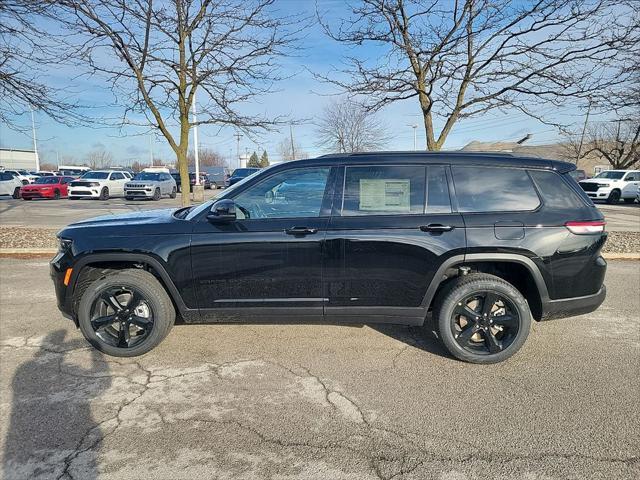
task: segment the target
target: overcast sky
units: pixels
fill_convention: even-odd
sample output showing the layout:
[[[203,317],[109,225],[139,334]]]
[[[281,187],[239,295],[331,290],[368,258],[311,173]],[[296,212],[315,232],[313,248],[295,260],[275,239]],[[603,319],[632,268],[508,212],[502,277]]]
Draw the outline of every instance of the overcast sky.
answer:
[[[352,53],[345,47],[327,38],[317,24],[306,33],[301,54],[284,62],[285,73],[294,76],[278,85],[278,91],[263,98],[260,105],[250,105],[251,111],[263,111],[273,115],[281,114],[306,121],[292,127],[297,143],[311,156],[324,153],[316,144],[313,121],[320,115],[323,107],[330,99],[326,94],[336,93],[335,89],[316,80],[310,72],[326,73],[346,54]],[[127,165],[136,160],[148,162],[151,147],[155,156],[171,161],[174,157],[170,148],[161,136],[139,135],[140,131],[132,127],[122,129],[111,128],[70,127],[57,124],[43,115],[35,113],[39,149],[42,161],[55,163],[57,152],[61,160],[72,156],[76,163],[83,163],[88,152],[101,147],[113,153],[115,163]],[[472,141],[514,141],[529,133],[533,134],[530,144],[552,143],[560,138],[557,130],[514,111],[502,113],[497,111],[456,124],[447,141],[444,149],[457,149]],[[418,123],[418,148],[425,148],[425,141],[417,100],[412,99],[386,107],[378,114],[391,133],[392,139],[388,146],[390,150],[413,150],[413,130],[411,124]],[[230,167],[235,167],[236,145],[233,129],[202,126],[199,131],[201,146],[212,148],[226,158],[231,159]],[[240,143],[240,152],[266,149],[272,159],[277,160],[277,144],[290,133],[288,127],[280,131],[264,134],[255,142],[244,136]],[[79,85],[78,94],[84,104],[99,105],[109,103],[109,93],[94,81],[84,80]],[[33,148],[29,133],[16,132],[0,125],[0,146],[7,148]],[[539,113],[554,119],[562,119],[564,123],[580,123],[584,120],[575,105],[560,109],[543,109]],[[313,1],[279,0],[278,5],[282,11],[312,15],[315,9]],[[343,0],[321,0],[320,5],[334,21],[348,14]],[[62,68],[53,75],[54,81],[63,84],[75,74]],[[364,46],[358,50],[358,55],[374,56],[375,49]],[[26,126],[30,125],[30,116],[26,113],[18,119]],[[104,110],[110,117],[120,112]]]

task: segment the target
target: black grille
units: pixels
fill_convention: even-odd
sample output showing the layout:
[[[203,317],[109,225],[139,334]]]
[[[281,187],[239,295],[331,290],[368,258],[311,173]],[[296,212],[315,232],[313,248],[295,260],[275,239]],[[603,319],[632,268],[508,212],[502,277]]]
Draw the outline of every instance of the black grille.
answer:
[[[581,182],[580,185],[584,191],[589,192],[595,192],[599,189],[599,185],[596,183],[585,182]]]
[[[92,185],[88,182],[72,182],[70,186],[73,187],[89,187]]]

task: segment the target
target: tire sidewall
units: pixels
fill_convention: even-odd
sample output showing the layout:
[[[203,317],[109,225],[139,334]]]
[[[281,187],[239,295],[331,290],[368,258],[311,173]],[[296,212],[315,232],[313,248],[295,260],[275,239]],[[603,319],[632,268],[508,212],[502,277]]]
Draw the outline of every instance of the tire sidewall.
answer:
[[[90,285],[84,293],[78,307],[78,317],[79,327],[86,340],[93,346],[100,351],[107,354],[120,357],[129,357],[142,355],[157,346],[164,338],[173,324],[175,317],[175,311],[167,311],[167,307],[159,297],[157,290],[152,286],[145,284],[144,279],[130,274],[119,273],[101,278]],[[104,343],[96,334],[91,325],[91,308],[100,293],[105,289],[114,286],[137,289],[148,303],[154,318],[154,325],[150,334],[142,343],[132,348],[123,349]]]
[[[103,187],[100,192],[99,200],[108,200],[109,198],[109,192],[108,187]]]
[[[531,326],[531,314],[527,302],[517,289],[511,285],[485,280],[478,280],[451,290],[442,301],[438,313],[438,329],[441,339],[451,354],[462,360],[474,363],[487,364],[500,362],[510,357],[520,349],[526,340]],[[455,307],[460,301],[478,291],[489,291],[508,298],[516,309],[520,317],[520,324],[518,333],[510,346],[497,354],[489,355],[476,354],[465,349],[456,342],[451,327],[451,320]]]
[[[154,201],[160,200],[161,196],[161,193],[159,188],[156,188],[154,192],[154,193],[153,197],[152,197]]]

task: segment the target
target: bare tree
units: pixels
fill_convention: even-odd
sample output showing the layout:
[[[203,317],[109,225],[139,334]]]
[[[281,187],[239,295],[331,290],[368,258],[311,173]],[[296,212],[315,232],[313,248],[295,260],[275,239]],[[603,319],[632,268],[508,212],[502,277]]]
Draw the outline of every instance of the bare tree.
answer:
[[[88,153],[86,158],[86,162],[91,169],[99,169],[104,168],[110,166],[113,160],[113,157],[111,153],[103,149],[96,149]]]
[[[292,141],[290,137],[282,139],[278,144],[276,149],[281,160],[282,161],[290,161],[298,159],[303,159],[308,158],[308,153],[302,150],[299,144],[294,140],[292,146]]]
[[[640,165],[640,120],[620,120],[593,124],[588,127],[583,139],[581,135],[575,134],[568,138],[566,145],[567,155],[579,160],[589,156],[596,156],[606,161],[615,169],[629,169]]]
[[[57,39],[46,29],[36,27],[42,19],[46,8],[45,2],[35,0],[1,0],[0,5],[0,123],[12,129],[23,130],[23,126],[16,122],[16,117],[32,109],[42,112],[59,122],[70,124],[87,120],[79,110],[79,104],[74,100],[69,99],[69,92],[53,87],[49,79],[51,69],[65,58],[64,51],[58,48]]]
[[[318,140],[316,145],[329,151],[344,153],[371,151],[382,148],[389,142],[390,136],[381,121],[377,118],[376,114],[355,101],[348,99],[336,99],[325,107],[317,125],[316,133]]]
[[[211,149],[207,148],[199,148],[198,155],[200,166],[204,167],[217,166],[225,166],[226,163],[222,156],[217,152]],[[188,162],[190,167],[195,165],[195,156],[192,150],[188,155]]]
[[[49,0],[58,7],[54,11],[57,17],[65,20],[70,43],[80,46],[74,54],[89,66],[92,72],[105,76],[120,103],[126,105],[123,122],[136,123],[140,115],[146,116],[145,124],[158,129],[174,151],[182,180],[182,191],[189,191],[188,162],[189,133],[191,126],[204,124],[231,125],[247,132],[270,128],[280,123],[280,119],[241,113],[239,106],[270,91],[280,77],[276,59],[287,52],[297,33],[289,28],[298,19],[278,17],[270,8],[275,0],[169,0],[165,1],[143,0]],[[197,92],[197,121],[190,113]],[[189,195],[182,195],[183,206],[190,203]]]
[[[346,69],[319,77],[367,100],[368,108],[375,110],[396,101],[417,99],[422,113],[428,150],[440,150],[457,121],[495,109],[514,108],[547,123],[537,113],[541,104],[558,105],[568,99],[587,98],[607,86],[624,84],[632,73],[614,69],[621,48],[638,39],[637,12],[624,0],[464,0],[454,1],[426,0],[362,0],[352,4],[350,17],[336,26],[330,26],[319,17],[329,37],[354,47],[368,44],[380,52],[374,59],[349,56]]]

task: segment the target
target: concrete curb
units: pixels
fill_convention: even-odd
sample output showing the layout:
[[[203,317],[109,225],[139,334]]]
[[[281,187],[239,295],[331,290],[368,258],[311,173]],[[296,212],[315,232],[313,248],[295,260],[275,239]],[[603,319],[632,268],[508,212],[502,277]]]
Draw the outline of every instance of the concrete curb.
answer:
[[[10,257],[14,256],[18,257],[23,256],[38,256],[53,255],[58,252],[56,248],[0,248],[0,257]],[[640,253],[604,253],[603,256],[606,260],[640,260]]]

